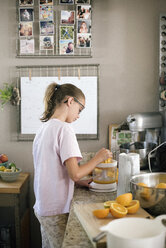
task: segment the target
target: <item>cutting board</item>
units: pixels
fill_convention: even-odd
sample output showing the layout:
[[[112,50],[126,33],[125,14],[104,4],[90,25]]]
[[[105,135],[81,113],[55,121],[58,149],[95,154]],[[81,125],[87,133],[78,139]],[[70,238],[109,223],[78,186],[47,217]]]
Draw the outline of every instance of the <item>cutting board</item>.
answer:
[[[88,236],[94,247],[106,247],[106,237],[105,237],[97,243],[97,244],[92,241],[93,237],[97,236],[101,231],[100,232],[100,227],[101,227],[107,224],[111,221],[115,219],[115,218],[112,217],[110,213],[109,214],[106,218],[102,219],[99,219],[94,216],[92,212],[96,209],[103,209],[103,203],[97,203],[83,204],[75,203],[74,206],[74,211],[79,220]],[[141,208],[139,208],[138,212],[134,214],[129,214],[125,217],[124,218],[136,217],[140,218],[139,217],[147,218],[145,217],[153,218],[152,216],[143,209]]]

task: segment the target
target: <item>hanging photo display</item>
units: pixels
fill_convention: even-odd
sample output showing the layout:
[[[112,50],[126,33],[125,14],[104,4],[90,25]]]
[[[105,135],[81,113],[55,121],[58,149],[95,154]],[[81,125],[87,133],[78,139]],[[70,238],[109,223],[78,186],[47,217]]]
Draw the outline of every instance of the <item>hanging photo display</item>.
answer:
[[[47,55],[48,50],[53,51],[48,54],[55,55],[72,55],[91,54],[91,42],[92,38],[91,31],[91,26],[92,12],[90,0],[24,0],[19,0],[19,7],[18,11],[19,17],[19,26],[18,30],[19,38],[19,51],[20,55],[25,55],[34,54],[39,53],[37,54]],[[38,27],[37,29],[36,20],[38,20]],[[36,6],[37,1],[38,1],[38,5],[36,9]]]

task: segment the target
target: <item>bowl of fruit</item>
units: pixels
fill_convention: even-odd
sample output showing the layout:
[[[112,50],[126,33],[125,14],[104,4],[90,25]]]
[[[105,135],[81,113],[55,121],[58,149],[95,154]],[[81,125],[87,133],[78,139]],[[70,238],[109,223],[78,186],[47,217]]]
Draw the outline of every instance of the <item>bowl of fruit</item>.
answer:
[[[12,182],[17,180],[21,171],[22,171],[21,169],[16,167],[15,163],[11,162],[8,161],[8,159],[7,155],[3,154],[0,154],[0,176],[3,181]]]
[[[159,173],[143,173],[132,177],[130,183],[131,187],[131,191],[133,195],[134,199],[139,200],[140,202],[141,207],[143,208],[152,215],[156,216],[161,215],[166,213],[166,173],[162,172],[157,172]]]

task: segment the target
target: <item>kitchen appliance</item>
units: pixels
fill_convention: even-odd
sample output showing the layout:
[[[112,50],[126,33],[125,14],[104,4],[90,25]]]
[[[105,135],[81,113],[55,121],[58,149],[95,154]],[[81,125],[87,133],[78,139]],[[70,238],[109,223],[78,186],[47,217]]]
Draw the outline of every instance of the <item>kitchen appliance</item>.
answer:
[[[101,163],[96,166],[92,173],[93,181],[90,185],[90,189],[91,191],[100,192],[108,192],[115,191],[117,188],[116,180],[117,166],[117,162],[116,160],[112,160],[112,162],[108,163]]]
[[[126,118],[126,122],[130,131],[131,131],[133,143],[129,144],[122,144],[120,147],[120,152],[125,152],[125,151],[121,149],[126,149],[126,153],[131,152],[135,152],[140,154],[140,168],[143,169],[148,169],[148,156],[149,152],[153,150],[156,147],[162,142],[166,140],[165,129],[166,117],[166,113],[164,112],[144,112],[140,113],[131,114]],[[162,170],[159,168],[160,160],[156,161],[156,152],[154,152],[151,156],[151,166],[154,171],[158,171]]]
[[[164,214],[166,214],[166,189],[164,188],[156,188],[156,185],[160,183],[166,183],[166,173],[161,172],[159,173],[143,173],[139,175],[132,176],[130,183],[131,193],[132,191],[133,197],[133,198],[140,201],[140,204],[142,208],[143,208],[152,215],[156,216]],[[147,185],[149,186],[147,187],[143,187],[145,186],[138,185],[138,183],[143,183]]]

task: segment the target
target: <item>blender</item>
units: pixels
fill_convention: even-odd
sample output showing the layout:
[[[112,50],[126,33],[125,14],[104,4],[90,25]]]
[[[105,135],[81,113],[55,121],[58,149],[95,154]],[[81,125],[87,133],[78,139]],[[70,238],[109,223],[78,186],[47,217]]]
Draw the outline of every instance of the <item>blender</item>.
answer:
[[[108,161],[110,162],[105,161],[97,165],[93,171],[93,182],[89,185],[91,186],[90,189],[91,191],[100,192],[111,192],[116,190],[117,188],[116,178],[117,168],[117,162],[116,160]]]

